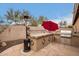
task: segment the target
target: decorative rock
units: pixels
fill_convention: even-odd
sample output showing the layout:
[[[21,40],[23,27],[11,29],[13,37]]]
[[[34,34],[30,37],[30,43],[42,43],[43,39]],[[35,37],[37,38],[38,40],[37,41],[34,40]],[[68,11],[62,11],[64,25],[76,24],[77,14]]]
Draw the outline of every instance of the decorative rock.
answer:
[[[7,45],[6,42],[2,42],[2,45],[3,47]]]

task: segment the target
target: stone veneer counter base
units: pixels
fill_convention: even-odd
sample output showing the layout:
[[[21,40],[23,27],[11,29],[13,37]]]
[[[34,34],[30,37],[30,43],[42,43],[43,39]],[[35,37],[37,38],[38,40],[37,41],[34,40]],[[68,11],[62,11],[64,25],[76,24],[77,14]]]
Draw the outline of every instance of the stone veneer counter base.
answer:
[[[46,46],[50,43],[53,42],[53,33],[43,33],[39,34],[33,35],[34,34],[30,35],[29,39],[30,37],[31,40],[31,49],[35,51],[38,51]]]

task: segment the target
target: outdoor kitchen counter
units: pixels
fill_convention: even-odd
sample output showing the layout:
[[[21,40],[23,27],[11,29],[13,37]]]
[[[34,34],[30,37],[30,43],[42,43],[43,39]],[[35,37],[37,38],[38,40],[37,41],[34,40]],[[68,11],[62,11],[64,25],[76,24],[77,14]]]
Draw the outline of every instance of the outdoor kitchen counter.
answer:
[[[30,38],[34,38],[37,39],[43,37],[49,36],[55,34],[53,33],[42,33],[38,34],[32,34],[31,33]]]
[[[38,34],[33,35],[32,33],[30,37],[29,37],[31,41],[31,49],[35,51],[37,51],[43,48],[49,44],[49,43],[53,42],[53,33],[41,33],[39,34]]]
[[[73,36],[78,37],[79,37],[79,33],[77,34],[73,34]]]

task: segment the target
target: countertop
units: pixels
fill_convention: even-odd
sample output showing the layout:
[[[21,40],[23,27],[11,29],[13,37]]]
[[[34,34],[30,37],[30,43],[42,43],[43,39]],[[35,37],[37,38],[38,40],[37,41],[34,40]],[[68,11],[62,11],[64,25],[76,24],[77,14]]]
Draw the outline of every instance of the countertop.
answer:
[[[30,38],[35,38],[36,39],[46,36],[53,35],[53,33],[40,33],[38,34],[32,34],[31,33]]]

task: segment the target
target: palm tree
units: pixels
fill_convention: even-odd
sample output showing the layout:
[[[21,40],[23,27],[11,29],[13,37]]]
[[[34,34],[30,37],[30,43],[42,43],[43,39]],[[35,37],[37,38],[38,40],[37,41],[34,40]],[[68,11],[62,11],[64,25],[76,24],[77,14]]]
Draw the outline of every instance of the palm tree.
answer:
[[[14,11],[13,9],[9,9],[6,13],[6,15],[5,15],[8,21],[9,20],[10,20],[16,23],[16,22],[20,21],[21,12],[18,10]]]
[[[10,25],[14,20],[14,10],[13,9],[9,9],[8,11],[7,9],[5,16],[7,20],[7,21]]]
[[[8,20],[12,20],[13,22],[14,18],[14,13],[13,9],[9,9],[6,13],[6,15],[5,15],[7,19]]]
[[[21,12],[18,10],[17,9],[14,13],[14,21],[16,22],[20,21]]]
[[[23,10],[21,13],[20,18],[22,21],[24,18],[24,16],[29,16],[29,12],[27,10]]]
[[[67,26],[67,22],[65,20],[64,22],[64,26],[66,27]]]
[[[5,15],[7,19],[8,21],[9,19],[8,23],[10,21],[11,24],[11,21],[16,23],[17,22],[22,21],[20,20],[25,21],[24,18],[24,16],[29,16],[29,12],[27,10],[23,10],[22,12],[18,10],[14,11],[13,9],[9,9],[6,13],[6,15]]]

